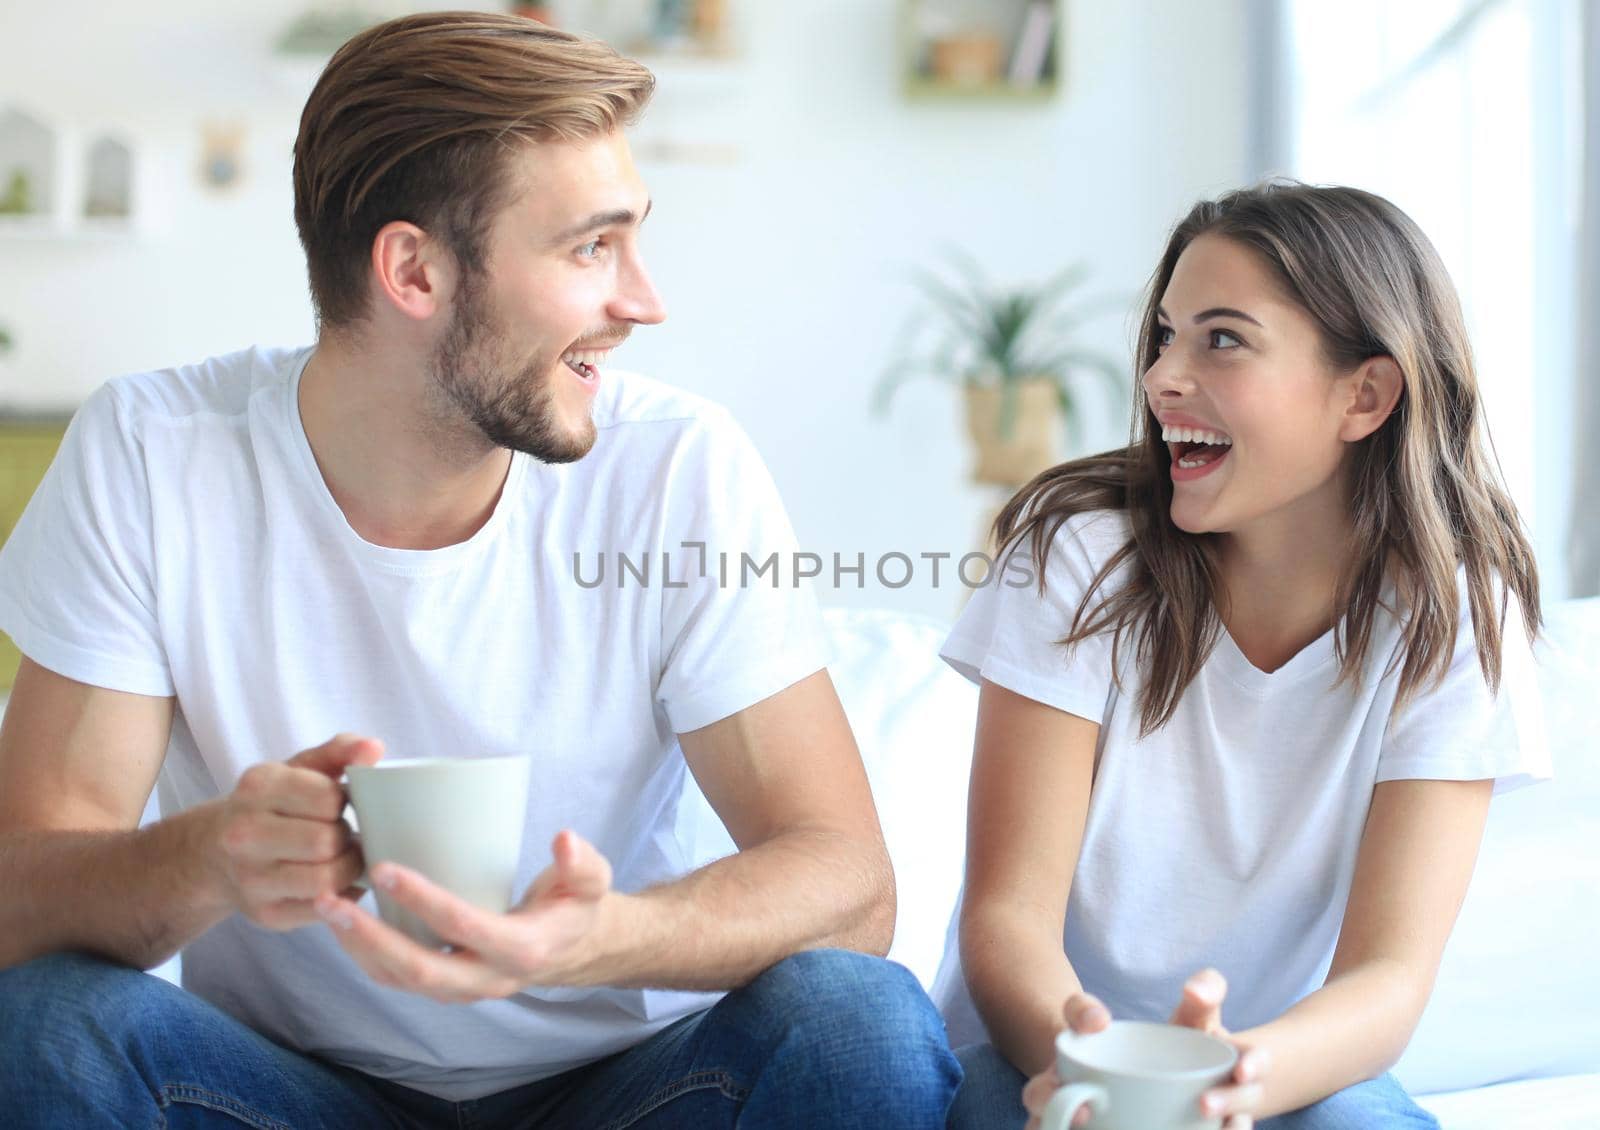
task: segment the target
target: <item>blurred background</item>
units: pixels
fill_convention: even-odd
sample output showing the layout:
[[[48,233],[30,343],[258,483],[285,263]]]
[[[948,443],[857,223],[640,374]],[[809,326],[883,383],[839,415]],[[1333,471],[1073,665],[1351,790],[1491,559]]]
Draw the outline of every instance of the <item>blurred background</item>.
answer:
[[[656,70],[660,92],[636,138],[636,155],[655,201],[644,250],[671,313],[666,325],[637,333],[615,360],[728,405],[768,459],[804,548],[823,558],[822,600],[953,616],[964,594],[954,564],[982,544],[980,527],[1017,481],[1043,462],[1127,442],[1133,309],[1171,227],[1195,200],[1274,174],[1357,185],[1388,196],[1413,215],[1438,245],[1464,297],[1499,461],[1536,542],[1548,596],[1600,592],[1600,533],[1591,521],[1600,417],[1591,358],[1600,294],[1590,279],[1600,170],[1585,176],[1585,70],[1594,68],[1597,17],[1579,0],[866,0],[571,0],[519,6],[525,15],[606,37]],[[259,344],[304,344],[315,333],[291,211],[291,148],[302,103],[333,46],[366,23],[431,6],[391,0],[147,0],[49,5],[2,0],[0,22],[0,478],[3,534],[71,408],[107,377]],[[832,574],[833,555],[864,573]]]

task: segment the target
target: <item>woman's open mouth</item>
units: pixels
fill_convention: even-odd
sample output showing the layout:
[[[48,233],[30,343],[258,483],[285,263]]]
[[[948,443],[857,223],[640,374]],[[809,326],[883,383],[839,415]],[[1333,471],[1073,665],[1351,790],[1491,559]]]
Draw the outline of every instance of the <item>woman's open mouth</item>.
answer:
[[[1217,468],[1230,453],[1234,441],[1224,433],[1202,429],[1168,426],[1163,429],[1163,439],[1167,444],[1172,455],[1171,474],[1174,481],[1191,481],[1204,476]]]

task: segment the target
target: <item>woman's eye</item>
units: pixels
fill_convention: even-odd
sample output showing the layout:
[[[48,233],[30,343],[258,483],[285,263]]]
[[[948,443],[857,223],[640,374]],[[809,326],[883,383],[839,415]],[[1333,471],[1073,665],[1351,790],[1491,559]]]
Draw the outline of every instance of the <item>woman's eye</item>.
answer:
[[[1211,332],[1211,343],[1215,348],[1224,349],[1238,348],[1242,343],[1237,337],[1225,331],[1215,330]]]
[[[1157,326],[1155,336],[1155,344],[1158,349],[1164,348],[1171,343],[1174,332],[1171,327],[1163,326]]]

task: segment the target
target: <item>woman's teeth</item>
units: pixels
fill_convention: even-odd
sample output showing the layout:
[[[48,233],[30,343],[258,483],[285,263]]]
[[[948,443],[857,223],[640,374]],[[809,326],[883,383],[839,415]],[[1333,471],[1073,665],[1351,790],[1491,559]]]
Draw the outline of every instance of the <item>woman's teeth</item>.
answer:
[[[1162,431],[1162,441],[1169,443],[1191,442],[1217,446],[1229,446],[1233,443],[1232,438],[1222,433],[1198,428],[1167,426]]]

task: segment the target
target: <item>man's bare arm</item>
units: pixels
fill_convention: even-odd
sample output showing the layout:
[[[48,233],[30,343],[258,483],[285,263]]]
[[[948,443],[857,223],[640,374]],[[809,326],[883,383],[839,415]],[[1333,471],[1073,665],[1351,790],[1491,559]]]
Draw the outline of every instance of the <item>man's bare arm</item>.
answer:
[[[141,829],[137,826],[166,751],[175,700],[106,690],[65,678],[23,658],[0,731],[0,968],[63,950],[84,951],[141,969],[159,964],[229,914],[241,910],[268,928],[286,929],[315,920],[310,901],[324,889],[343,890],[359,872],[360,861],[338,816],[344,801],[333,778],[349,759],[378,757],[377,743],[342,737],[285,763],[259,766],[245,774],[234,793]]]

